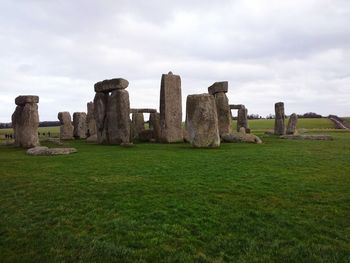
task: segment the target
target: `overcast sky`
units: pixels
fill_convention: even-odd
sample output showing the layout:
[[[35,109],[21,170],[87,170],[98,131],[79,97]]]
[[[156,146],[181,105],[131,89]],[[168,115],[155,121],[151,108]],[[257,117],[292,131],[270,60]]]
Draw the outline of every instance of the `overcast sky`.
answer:
[[[286,113],[303,113],[311,111],[326,115],[331,113],[350,117],[350,0],[344,0],[253,0],[239,1],[180,0],[174,1],[156,0],[138,1],[116,0],[105,1],[73,0],[0,0],[0,122],[9,122],[15,107],[14,100],[17,95],[33,94],[40,96],[39,110],[40,120],[57,120],[58,111],[86,111],[86,102],[93,100],[94,94],[93,86],[95,82],[109,78],[122,77],[128,80],[131,107],[159,108],[160,74],[170,71],[181,76],[182,84],[183,107],[188,94],[204,93],[214,81],[229,80],[228,96],[231,104],[245,104],[249,112],[265,116],[273,111],[275,102],[284,100]]]

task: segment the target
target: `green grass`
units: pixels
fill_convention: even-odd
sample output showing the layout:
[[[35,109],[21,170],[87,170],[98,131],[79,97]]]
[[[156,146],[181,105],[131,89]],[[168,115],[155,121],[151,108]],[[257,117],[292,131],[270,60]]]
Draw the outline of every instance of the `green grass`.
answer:
[[[326,118],[314,119],[302,119],[302,118],[298,120],[298,129],[334,129],[336,128],[334,124],[330,120]],[[270,130],[274,128],[274,119],[260,119],[256,120],[250,120],[248,121],[249,127],[253,130]],[[236,121],[234,121],[234,127],[236,127]],[[288,123],[288,119],[286,119],[286,124]]]
[[[79,153],[67,156],[45,157],[27,156],[24,150],[7,146],[0,146],[0,262],[260,262],[350,262],[350,132],[327,132],[335,137],[335,141],[290,141],[260,134],[265,143],[261,145],[243,144],[224,144],[218,149],[193,149],[187,144],[138,144],[131,148],[122,148],[118,146],[89,145],[82,141],[67,142],[66,146],[76,147]]]

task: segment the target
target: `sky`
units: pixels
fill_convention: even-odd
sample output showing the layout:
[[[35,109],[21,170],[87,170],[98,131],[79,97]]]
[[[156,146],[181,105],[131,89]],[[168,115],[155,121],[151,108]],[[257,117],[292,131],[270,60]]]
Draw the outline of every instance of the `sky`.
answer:
[[[350,116],[350,0],[223,0],[219,1],[199,0],[179,0],[175,1],[157,0],[137,1],[113,0],[0,0],[0,122],[10,122],[15,107],[14,100],[17,95],[40,95],[39,114],[41,121],[56,120],[58,111],[86,111],[86,103],[94,98],[94,83],[106,79],[122,77],[129,81],[130,104],[132,108],[159,108],[159,98],[161,74],[171,71],[181,76],[182,86],[183,113],[185,117],[186,95],[206,93],[209,86],[216,81],[229,81],[228,97],[231,104],[244,104],[251,114],[267,115],[274,112],[274,102],[284,101],[286,114],[312,112],[328,115]]]

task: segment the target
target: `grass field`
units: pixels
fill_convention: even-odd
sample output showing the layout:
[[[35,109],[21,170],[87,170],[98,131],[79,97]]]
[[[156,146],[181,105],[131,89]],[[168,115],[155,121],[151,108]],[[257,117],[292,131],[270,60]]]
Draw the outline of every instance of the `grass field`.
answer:
[[[0,262],[326,262],[350,262],[350,132],[325,131],[335,137],[335,141],[289,141],[258,133],[264,141],[263,145],[241,144],[224,144],[218,149],[193,149],[187,144],[138,144],[131,148],[122,148],[118,146],[91,145],[79,140],[66,142],[66,146],[76,147],[79,153],[67,156],[41,157],[27,156],[24,150],[8,146],[0,146]]]

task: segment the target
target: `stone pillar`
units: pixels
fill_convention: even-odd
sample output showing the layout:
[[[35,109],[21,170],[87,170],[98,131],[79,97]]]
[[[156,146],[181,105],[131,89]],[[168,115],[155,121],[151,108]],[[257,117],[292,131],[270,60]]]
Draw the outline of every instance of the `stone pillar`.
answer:
[[[275,135],[284,135],[285,133],[285,117],[284,104],[283,102],[279,102],[275,104],[275,124],[274,131]]]
[[[134,112],[133,114],[132,112],[132,121],[133,135],[133,139],[139,139],[140,132],[141,134],[145,129],[144,122],[145,124],[144,117],[143,113]]]
[[[96,92],[94,99],[94,114],[96,125],[97,142],[100,144],[108,144],[108,137],[107,116],[107,111],[108,93]]]
[[[125,90],[129,84],[127,80],[120,78],[116,78],[95,83],[94,87],[96,94],[94,100],[94,114],[96,123],[98,144],[120,144],[129,143],[130,139],[130,119],[129,114],[130,110],[129,93]]]
[[[190,95],[187,97],[186,108],[186,125],[188,133],[188,138],[192,146],[197,148],[204,147],[211,147],[215,148],[220,146],[220,140],[216,107],[214,96],[207,94],[199,94],[197,95]]]
[[[297,129],[297,124],[298,118],[297,114],[293,113],[289,118],[288,125],[287,124],[287,129],[286,133],[292,135],[296,134],[297,132],[296,127]]]
[[[161,79],[160,102],[160,115],[161,137],[161,141],[169,143],[183,141],[182,132],[182,111],[181,88],[181,80],[180,76],[174,75],[171,71],[167,74],[163,74]]]
[[[94,115],[94,103],[92,102],[88,102],[87,105],[87,112],[86,119],[87,133],[86,135],[88,138],[92,136],[96,136],[96,123]]]
[[[17,106],[12,116],[12,124],[14,131],[15,141],[15,145],[20,147],[29,148],[34,147],[39,145],[38,132],[39,121],[38,108],[37,104],[39,101],[39,96],[19,96],[14,100]]]
[[[231,133],[232,127],[232,119],[230,107],[228,98],[227,98],[226,94],[228,90],[228,83],[229,82],[226,81],[222,82],[215,82],[212,86],[208,87],[208,90],[209,94],[214,95],[215,99],[218,118],[219,132],[220,136],[227,133]]]
[[[239,109],[238,108],[237,121],[237,132],[239,132],[242,127],[246,129],[244,130],[247,131],[248,127],[248,121],[247,114],[248,116],[248,111],[244,106]]]
[[[73,128],[74,126],[73,134],[74,138],[79,139],[85,139],[86,137],[86,113],[84,112],[76,112],[74,113],[73,114]]]
[[[61,124],[60,129],[60,139],[63,140],[68,140],[73,139],[73,132],[74,128],[72,124],[70,112],[59,112],[58,114],[58,118]]]
[[[149,127],[153,132],[153,138],[155,141],[159,141],[160,139],[161,130],[160,125],[160,114],[158,113],[150,113],[149,122]]]

